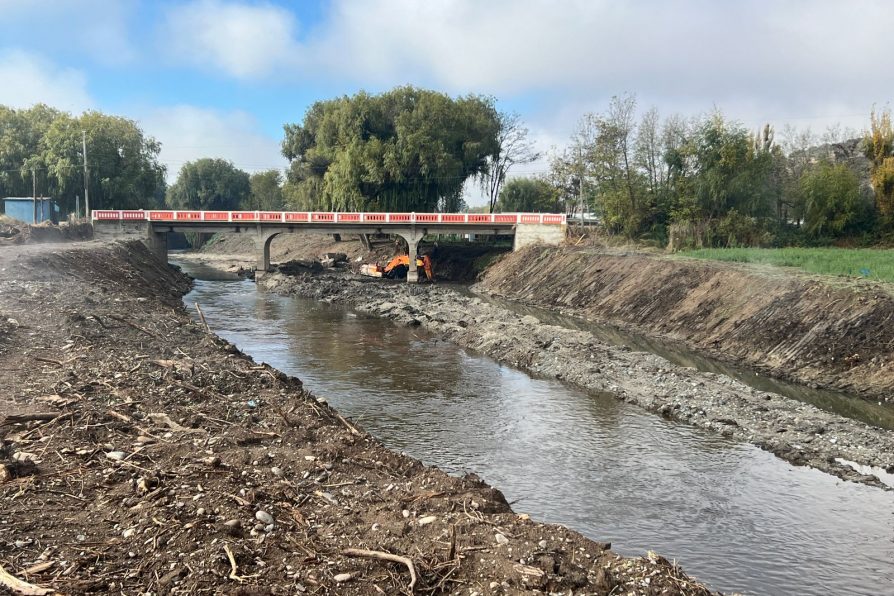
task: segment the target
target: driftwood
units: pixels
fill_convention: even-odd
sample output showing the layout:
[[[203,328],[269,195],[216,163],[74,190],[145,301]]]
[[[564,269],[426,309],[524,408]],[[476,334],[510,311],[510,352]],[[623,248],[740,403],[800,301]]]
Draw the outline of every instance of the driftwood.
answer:
[[[416,570],[413,562],[410,558],[381,551],[375,551],[351,548],[342,551],[342,554],[349,557],[368,558],[399,563],[407,567],[410,574],[411,580],[408,589],[412,593],[415,587],[417,580]]]
[[[15,594],[26,596],[42,596],[53,593],[54,590],[34,585],[19,579],[9,574],[0,564],[0,585],[4,586]]]
[[[197,301],[194,304],[201,321],[204,326],[206,331],[209,335],[212,334],[210,327],[207,322],[203,312],[200,307]]]
[[[14,424],[32,421],[48,421],[53,420],[61,415],[59,412],[44,412],[42,413],[16,414],[7,415],[0,424],[1,425],[10,424]]]

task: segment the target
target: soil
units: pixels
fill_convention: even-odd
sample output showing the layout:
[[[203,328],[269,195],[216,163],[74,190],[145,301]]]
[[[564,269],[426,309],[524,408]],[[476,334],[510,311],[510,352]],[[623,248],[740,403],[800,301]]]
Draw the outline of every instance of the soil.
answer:
[[[508,255],[487,270],[479,287],[481,291],[523,303],[627,328],[639,333],[681,343],[688,349],[798,383],[861,395],[878,402],[894,402],[894,287],[871,282],[845,282],[839,279],[757,267],[591,249],[534,247]]]
[[[772,393],[758,391],[728,377],[677,366],[660,357],[604,343],[588,332],[547,324],[530,315],[523,316],[502,307],[442,286],[418,286],[334,273],[287,275],[275,272],[261,277],[257,284],[265,290],[349,304],[363,312],[389,318],[402,325],[421,326],[453,342],[539,376],[555,378],[592,391],[607,392],[666,417],[698,426],[759,446],[796,465],[808,465],[846,479],[887,488],[875,475],[861,473],[839,459],[874,468],[877,474],[888,478],[887,472],[894,472],[894,433],[824,411],[810,405]]]
[[[154,258],[142,245],[103,245],[95,242],[63,245],[26,245],[0,248],[0,383],[6,390],[0,399],[0,583],[13,583],[2,571],[30,583],[18,593],[225,594],[515,594],[519,593],[632,594],[710,594],[708,590],[655,553],[628,559],[563,527],[540,524],[512,512],[501,493],[473,476],[456,478],[390,450],[302,388],[301,381],[248,358],[192,320],[180,300],[191,281]],[[403,562],[375,559],[350,548],[406,557]],[[407,562],[418,576],[413,586]]]

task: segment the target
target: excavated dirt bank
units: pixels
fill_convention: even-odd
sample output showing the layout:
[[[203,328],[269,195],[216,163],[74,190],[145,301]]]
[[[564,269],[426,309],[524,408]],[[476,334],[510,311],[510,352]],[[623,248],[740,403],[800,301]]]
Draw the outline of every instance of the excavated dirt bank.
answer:
[[[539,524],[513,513],[500,493],[474,477],[454,478],[390,450],[303,390],[300,381],[252,361],[191,320],[180,301],[190,282],[138,246],[29,245],[0,249],[0,383],[6,390],[0,399],[0,585],[13,583],[3,570],[33,585],[17,588],[32,593],[249,594],[500,593],[709,594],[662,557],[620,558],[602,545],[561,527]],[[364,549],[408,558],[389,562],[347,549]],[[408,564],[417,576],[414,586]]]
[[[310,274],[288,275],[276,273],[261,277],[258,285],[266,290],[349,304],[362,311],[392,319],[401,324],[422,326],[451,341],[538,375],[555,378],[595,391],[605,391],[665,416],[753,443],[796,465],[809,465],[849,480],[883,486],[875,476],[860,474],[837,458],[876,468],[879,474],[894,472],[894,432],[873,427],[779,395],[758,391],[730,378],[675,365],[660,357],[606,344],[587,332],[546,324],[531,316],[524,316],[474,297],[469,297],[440,286],[413,286],[338,274]]]
[[[890,288],[868,283],[848,282],[730,264],[635,255],[613,255],[587,249],[533,247],[525,251],[510,254],[488,269],[478,287],[485,293],[631,329],[637,332],[682,343],[688,348],[774,376],[814,386],[842,390],[885,402],[894,402],[894,297]]]

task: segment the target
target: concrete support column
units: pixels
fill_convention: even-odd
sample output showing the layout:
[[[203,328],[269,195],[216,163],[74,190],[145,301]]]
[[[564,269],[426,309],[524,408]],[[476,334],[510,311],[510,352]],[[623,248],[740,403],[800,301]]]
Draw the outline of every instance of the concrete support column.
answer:
[[[370,251],[372,250],[371,242],[368,234],[359,234],[360,241],[365,250]]]
[[[166,263],[168,262],[167,233],[154,231],[150,226],[148,232],[148,236],[145,242],[150,251],[159,259]]]
[[[419,279],[419,272],[418,272],[416,260],[418,244],[418,240],[414,241],[408,241],[408,257],[409,261],[408,265],[409,267],[407,275],[407,283],[418,283]]]
[[[264,233],[259,231],[256,237],[257,260],[256,263],[256,274],[259,273],[263,274],[270,270],[270,248],[273,238],[279,234],[277,233]]]
[[[418,283],[419,279],[419,272],[417,268],[416,261],[418,245],[425,233],[414,229],[412,232],[399,234],[407,241],[408,247],[408,264],[407,283]]]

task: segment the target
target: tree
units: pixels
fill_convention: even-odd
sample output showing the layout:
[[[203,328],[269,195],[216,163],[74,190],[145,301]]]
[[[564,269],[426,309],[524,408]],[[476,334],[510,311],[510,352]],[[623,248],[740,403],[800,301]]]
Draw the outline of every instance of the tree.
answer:
[[[250,197],[248,208],[253,209],[271,211],[283,210],[285,204],[282,185],[283,181],[283,177],[279,170],[272,169],[266,171],[254,173],[250,177]]]
[[[0,190],[7,194],[32,194],[31,172],[35,173],[37,192],[54,197],[64,211],[74,211],[75,197],[84,195],[82,135],[85,130],[87,139],[91,208],[151,208],[161,204],[165,192],[164,167],[157,161],[161,144],[144,134],[134,121],[93,111],[85,113],[78,117],[41,105],[25,110],[16,110],[0,107],[0,169]]]
[[[801,176],[800,184],[805,206],[805,227],[807,232],[816,237],[827,235],[837,235],[854,228],[866,211],[862,202],[859,181],[856,175],[844,164],[834,164],[824,161]]]
[[[558,189],[543,179],[515,178],[508,181],[503,188],[496,206],[496,211],[501,212],[554,212],[557,208],[559,194]]]
[[[871,183],[875,193],[876,205],[880,213],[888,219],[894,218],[894,129],[892,123],[890,110],[884,110],[879,114],[873,109],[871,116],[871,129],[865,134],[864,143],[866,156],[871,162]]]
[[[648,207],[642,203],[644,182],[642,172],[637,169],[634,159],[634,141],[636,133],[635,115],[636,99],[631,95],[612,97],[607,111],[603,114],[587,114],[576,136],[583,163],[581,168],[582,184],[594,183],[596,192],[596,201],[599,205],[606,225],[632,236],[638,233],[648,213]]]
[[[247,173],[235,167],[231,162],[220,159],[203,158],[192,162],[188,162],[181,168],[176,182],[168,189],[167,202],[173,209],[204,210],[237,210],[244,207],[249,207],[248,202],[251,192],[250,179]]]
[[[489,212],[493,212],[495,208],[508,172],[514,165],[530,163],[540,158],[540,154],[534,150],[533,144],[528,138],[528,129],[523,126],[519,114],[502,112],[498,114],[499,126],[499,132],[497,138],[497,143],[494,153],[487,158],[487,169],[481,176],[481,185],[489,200]]]
[[[408,87],[401,87],[379,95],[359,94],[312,104],[301,124],[286,124],[283,153],[290,161],[286,193],[291,204],[328,210],[403,210],[407,211],[458,210],[462,205],[462,191],[465,181],[486,171],[489,159],[498,149],[499,118],[491,100],[477,96],[452,98],[444,94]]]

